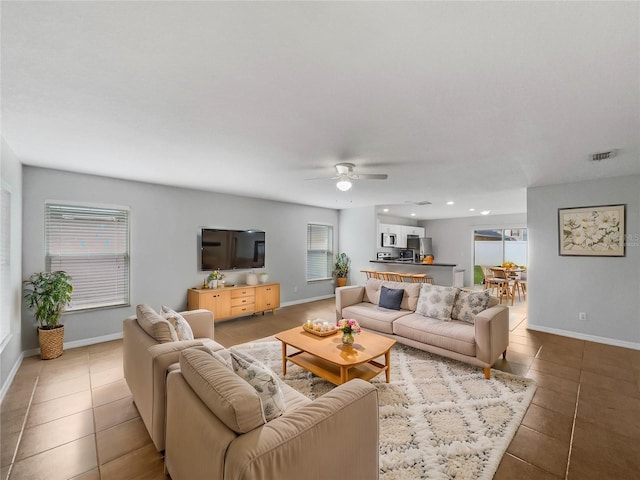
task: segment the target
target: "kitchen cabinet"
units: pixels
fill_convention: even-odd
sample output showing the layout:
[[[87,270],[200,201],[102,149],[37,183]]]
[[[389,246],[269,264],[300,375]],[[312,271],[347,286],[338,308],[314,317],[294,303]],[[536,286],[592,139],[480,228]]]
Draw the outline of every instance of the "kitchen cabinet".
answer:
[[[401,225],[387,224],[380,223],[379,226],[378,233],[378,237],[380,237],[380,234],[385,233],[390,233],[398,235],[402,234],[401,233]]]
[[[398,239],[398,248],[407,248],[407,239],[409,235],[413,235],[419,237],[424,237],[425,233],[425,229],[421,227],[411,226],[406,226],[402,225],[401,228],[401,233]]]
[[[255,286],[244,285],[211,289],[192,288],[188,290],[188,310],[203,308],[213,312],[215,322],[229,318],[244,316],[269,310],[275,311],[280,305],[280,283],[269,283]]]

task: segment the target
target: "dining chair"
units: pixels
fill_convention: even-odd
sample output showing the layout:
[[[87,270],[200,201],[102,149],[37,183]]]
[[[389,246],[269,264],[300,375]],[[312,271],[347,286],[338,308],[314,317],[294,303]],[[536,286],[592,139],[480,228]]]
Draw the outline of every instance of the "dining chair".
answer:
[[[504,268],[490,268],[493,276],[490,280],[491,289],[496,288],[500,303],[502,303],[502,299],[506,296],[507,303],[511,297],[511,303],[513,306],[515,281],[510,280],[508,273]]]
[[[377,272],[373,270],[361,270],[361,272],[365,274],[367,279],[373,278],[377,278]]]
[[[521,292],[525,301],[526,299],[527,276],[527,271],[520,271],[522,272],[518,272],[518,275],[515,283],[515,287],[518,292],[519,298],[520,300],[520,294]]]
[[[412,283],[424,283],[433,284],[433,277],[431,277],[425,274],[413,274],[412,276],[411,274],[411,279]]]

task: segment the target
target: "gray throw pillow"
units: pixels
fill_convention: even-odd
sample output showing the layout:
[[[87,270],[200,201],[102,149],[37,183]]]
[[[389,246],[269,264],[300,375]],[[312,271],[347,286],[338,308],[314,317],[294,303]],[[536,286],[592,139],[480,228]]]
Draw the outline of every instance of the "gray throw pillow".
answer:
[[[404,293],[404,289],[393,289],[382,286],[380,293],[379,307],[384,308],[395,310],[400,310],[400,308]]]
[[[476,315],[488,308],[491,295],[490,290],[486,290],[474,292],[465,291],[461,290],[458,294],[452,312],[451,318],[468,322],[473,323]]]

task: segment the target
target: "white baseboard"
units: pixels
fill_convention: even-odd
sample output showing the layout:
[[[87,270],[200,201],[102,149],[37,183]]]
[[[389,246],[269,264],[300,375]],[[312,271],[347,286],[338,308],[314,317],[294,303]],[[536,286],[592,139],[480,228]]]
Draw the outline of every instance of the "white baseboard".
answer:
[[[335,296],[335,294],[329,294],[331,295],[326,295],[322,296],[309,298],[282,303],[281,306],[282,307],[290,306],[295,305],[307,303],[315,301],[327,299],[336,297]]]
[[[12,383],[14,378],[18,371],[21,365],[24,355],[22,352],[18,357],[8,376],[6,380],[0,389],[0,404],[4,399],[4,398]]]
[[[541,326],[531,324],[529,320],[527,328],[530,330],[539,331],[588,341],[626,348],[637,350],[640,350],[640,343],[631,342],[586,334]]]
[[[64,343],[64,349],[68,349],[81,347],[95,344],[119,339],[123,338],[123,332],[117,332],[117,333],[95,337],[74,341]],[[32,356],[40,354],[40,348],[36,348],[24,351],[23,354],[25,357]]]

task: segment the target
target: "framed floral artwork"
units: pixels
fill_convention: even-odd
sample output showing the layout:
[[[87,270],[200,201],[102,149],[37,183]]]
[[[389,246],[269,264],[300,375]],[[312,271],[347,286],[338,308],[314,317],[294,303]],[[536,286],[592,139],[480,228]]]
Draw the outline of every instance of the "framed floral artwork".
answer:
[[[559,233],[559,255],[568,256],[625,256],[625,204],[600,206],[558,209]]]

